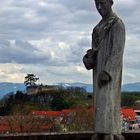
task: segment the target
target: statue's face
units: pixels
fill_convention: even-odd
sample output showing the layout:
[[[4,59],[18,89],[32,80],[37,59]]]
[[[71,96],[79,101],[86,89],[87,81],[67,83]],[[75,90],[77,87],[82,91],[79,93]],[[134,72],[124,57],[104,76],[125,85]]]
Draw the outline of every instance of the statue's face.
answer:
[[[105,17],[110,13],[112,5],[110,1],[111,0],[95,0],[95,4],[98,11],[102,17]]]

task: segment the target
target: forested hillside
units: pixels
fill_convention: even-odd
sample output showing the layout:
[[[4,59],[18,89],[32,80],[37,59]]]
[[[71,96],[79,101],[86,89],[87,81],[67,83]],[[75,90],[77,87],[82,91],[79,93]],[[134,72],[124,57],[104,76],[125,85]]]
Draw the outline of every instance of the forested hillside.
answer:
[[[0,116],[5,115],[10,115],[18,113],[23,114],[27,114],[31,112],[33,110],[54,110],[71,109],[76,108],[79,106],[81,106],[87,108],[93,106],[93,96],[92,94],[88,94],[81,88],[73,87],[71,87],[66,89],[62,88],[56,89],[48,91],[40,91],[39,93],[35,94],[29,95],[26,93],[22,93],[22,91],[17,91],[16,94],[11,93],[6,95],[0,102]],[[140,109],[140,93],[138,92],[123,92],[121,95],[121,106],[125,106],[132,107],[138,109]]]
[[[16,94],[11,94],[13,93],[8,94],[1,100],[0,107],[0,115],[11,115],[15,113],[26,114],[27,114],[33,110],[60,110],[65,109],[74,108],[78,106],[83,106],[85,107],[92,106],[92,95],[90,95],[84,92],[85,91],[81,89],[83,88],[79,88],[73,87],[75,88],[70,87],[72,88],[64,89],[60,88],[56,90],[56,89],[48,91],[40,91],[39,93],[35,94],[29,95],[26,93],[22,93],[21,91],[17,91]]]

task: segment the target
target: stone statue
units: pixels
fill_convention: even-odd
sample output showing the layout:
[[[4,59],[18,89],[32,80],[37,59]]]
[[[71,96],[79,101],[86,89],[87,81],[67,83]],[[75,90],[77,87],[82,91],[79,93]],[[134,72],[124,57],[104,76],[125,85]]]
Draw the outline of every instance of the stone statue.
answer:
[[[111,140],[120,140],[124,138],[121,135],[120,109],[121,94],[120,91],[121,87],[122,67],[122,62],[125,43],[125,29],[124,25],[122,21],[112,10],[113,0],[95,0],[95,4],[98,11],[102,18],[101,20],[96,26],[93,30],[92,37],[92,49],[89,49],[83,59],[85,66],[88,70],[93,69],[93,74],[94,94],[94,98],[95,120],[95,124],[94,122],[95,127],[94,129],[96,134],[105,134],[104,139]]]

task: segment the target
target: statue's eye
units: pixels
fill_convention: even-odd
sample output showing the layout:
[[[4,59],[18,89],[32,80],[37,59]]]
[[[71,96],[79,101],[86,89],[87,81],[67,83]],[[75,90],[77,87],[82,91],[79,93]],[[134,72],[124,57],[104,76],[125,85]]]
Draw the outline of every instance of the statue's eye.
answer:
[[[105,2],[98,2],[95,4],[100,5],[105,5]]]
[[[106,3],[104,2],[100,2],[101,5],[104,5]]]

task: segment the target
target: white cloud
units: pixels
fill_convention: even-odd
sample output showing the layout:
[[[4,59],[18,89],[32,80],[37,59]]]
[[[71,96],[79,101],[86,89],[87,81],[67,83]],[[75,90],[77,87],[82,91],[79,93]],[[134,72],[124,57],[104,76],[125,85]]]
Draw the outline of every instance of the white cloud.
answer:
[[[81,0],[79,1],[71,0],[5,0],[1,1],[0,10],[0,71],[0,77],[1,81],[12,81],[23,82],[24,76],[28,73],[34,73],[40,77],[40,82],[42,81],[46,83],[69,82],[84,82],[91,83],[92,81],[91,71],[87,71],[82,63],[82,58],[88,48],[89,49],[91,46],[91,36],[92,28],[98,23],[101,18],[97,12],[94,4],[92,0]],[[114,0],[114,9],[123,20],[126,26],[127,36],[124,59],[124,66],[123,79],[124,83],[131,82],[140,81],[139,69],[140,67],[140,44],[139,40],[140,36],[139,31],[140,33],[140,20],[138,19],[140,11],[140,0]],[[4,65],[8,71],[4,70]]]
[[[0,82],[16,82],[14,83],[22,82],[23,83],[24,82],[24,78],[26,74],[22,72],[21,73],[22,65],[13,63],[6,63],[4,64],[0,64]]]

